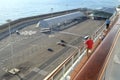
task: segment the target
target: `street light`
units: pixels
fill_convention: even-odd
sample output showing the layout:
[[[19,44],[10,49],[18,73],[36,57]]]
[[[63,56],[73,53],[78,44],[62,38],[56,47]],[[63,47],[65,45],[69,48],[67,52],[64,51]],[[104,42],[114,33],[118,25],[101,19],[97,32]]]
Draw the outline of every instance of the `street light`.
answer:
[[[66,10],[67,8],[66,14],[68,14],[68,4],[66,4]]]
[[[71,45],[67,43],[63,42],[61,42],[60,40],[59,45],[71,47],[71,48],[78,49],[78,53],[80,54],[80,48],[76,46]]]
[[[59,39],[61,41],[57,42],[58,45],[72,47],[70,48],[78,49],[78,53],[80,54],[80,47],[74,46],[67,43],[66,41]],[[49,35],[49,38],[55,37],[55,35]],[[80,36],[80,35],[79,34],[79,36]]]
[[[53,14],[53,8],[51,8],[51,19],[53,16],[52,12]],[[52,27],[51,25],[51,33],[52,31],[53,25]]]
[[[20,70],[16,68],[13,68],[15,67],[14,60],[13,54],[14,56],[13,51],[13,45],[12,38],[11,25],[10,27],[11,20],[10,19],[6,20],[8,22],[9,34],[10,38],[10,42],[11,54],[12,65],[13,67],[12,69],[5,71],[13,75],[15,75],[19,78],[18,79],[22,80],[23,79],[19,76],[18,72],[19,74]]]
[[[83,39],[84,42],[88,36],[89,35],[85,36],[87,35],[81,35],[73,33],[61,31],[57,33],[63,34],[66,34],[75,36],[79,37]],[[78,47],[65,43],[61,41],[56,43],[59,44],[57,45],[72,47],[70,48],[78,49],[78,52],[80,56],[80,50],[81,52],[80,46]],[[51,38],[56,36],[54,34],[50,34],[48,37]],[[55,32],[54,31],[54,33],[55,33]],[[59,40],[60,40],[60,39],[59,38]]]
[[[10,43],[11,53],[12,65],[14,68],[15,64],[14,66],[14,62],[13,57],[14,59],[13,54],[14,56],[13,52],[13,48],[12,37],[10,22],[12,21],[9,19],[5,21],[9,22],[8,23],[9,33],[10,39]]]
[[[86,35],[81,35],[74,33],[62,31],[58,32],[54,31],[52,31],[53,33],[49,35],[49,38],[54,37],[55,37],[54,33],[66,34],[75,36],[80,37],[81,37],[83,40]]]
[[[58,33],[64,34],[73,35],[73,36],[82,37],[82,38],[86,35],[81,35],[69,32],[66,32],[62,31]]]
[[[68,11],[68,4],[66,4],[66,8]]]
[[[52,19],[53,8],[51,8],[51,17]]]

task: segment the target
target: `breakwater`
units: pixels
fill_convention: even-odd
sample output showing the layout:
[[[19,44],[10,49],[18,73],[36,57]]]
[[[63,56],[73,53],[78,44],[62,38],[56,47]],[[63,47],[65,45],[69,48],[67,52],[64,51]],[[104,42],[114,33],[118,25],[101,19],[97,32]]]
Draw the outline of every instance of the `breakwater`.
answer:
[[[11,25],[10,26],[11,33],[13,33],[17,30],[19,30],[23,28],[33,24],[37,24],[38,22],[39,21],[43,19],[44,19],[48,18],[62,15],[67,14],[72,12],[81,11],[86,11],[86,8],[77,8],[79,9],[75,9],[64,11],[58,12],[45,14],[41,15],[34,16],[23,18],[16,20],[10,22],[2,25],[0,25],[0,40],[9,35],[9,27],[7,26]]]

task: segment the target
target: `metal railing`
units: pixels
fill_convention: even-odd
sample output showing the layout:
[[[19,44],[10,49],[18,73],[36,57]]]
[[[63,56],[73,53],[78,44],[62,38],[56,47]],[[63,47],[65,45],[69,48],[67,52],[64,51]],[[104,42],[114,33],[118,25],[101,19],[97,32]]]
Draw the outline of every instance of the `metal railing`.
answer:
[[[45,78],[44,80],[59,80],[63,75],[64,77],[64,75],[68,69],[72,66],[77,59],[81,60],[83,58],[85,54],[83,55],[82,56],[83,53],[86,49],[83,42],[82,41],[81,47],[80,45],[79,50],[75,50],[72,55],[71,55],[62,63],[53,71],[46,77]],[[92,36],[92,37],[94,40],[95,41],[99,39],[99,38],[102,34],[105,29],[105,23],[96,31],[95,31],[93,35]],[[117,18],[116,13],[114,14],[113,15],[110,19],[111,21],[111,25],[113,25],[116,18]],[[80,57],[81,59],[79,59]],[[68,74],[69,76],[69,73]]]
[[[74,63],[77,59],[78,57],[79,59],[79,57],[84,50],[85,49],[82,45],[79,49],[80,50],[76,49],[63,63],[62,63],[50,74],[43,80],[59,80],[65,73]],[[79,51],[81,52],[78,52]]]

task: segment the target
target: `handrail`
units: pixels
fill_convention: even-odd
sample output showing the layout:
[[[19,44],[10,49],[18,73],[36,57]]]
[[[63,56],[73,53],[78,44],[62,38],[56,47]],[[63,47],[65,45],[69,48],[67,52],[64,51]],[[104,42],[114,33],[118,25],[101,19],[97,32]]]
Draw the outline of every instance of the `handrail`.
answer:
[[[116,34],[117,34],[119,30],[118,31],[119,27],[118,26],[114,26],[107,36],[106,37],[98,47],[93,54],[82,68],[79,72],[74,79],[75,80],[97,80],[101,69],[103,65],[107,55],[108,55],[109,50],[111,47]]]
[[[75,53],[76,55],[76,51],[79,51],[77,49],[72,53],[74,54],[72,54],[64,61],[53,71],[43,80],[50,80],[52,76],[56,74],[62,67],[60,66],[62,66],[68,62],[72,57]]]

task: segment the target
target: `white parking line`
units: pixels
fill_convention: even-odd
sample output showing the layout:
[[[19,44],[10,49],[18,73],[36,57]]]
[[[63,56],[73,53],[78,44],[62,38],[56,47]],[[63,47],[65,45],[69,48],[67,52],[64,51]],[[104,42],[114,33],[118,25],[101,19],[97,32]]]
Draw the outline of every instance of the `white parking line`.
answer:
[[[118,64],[120,64],[120,60],[118,56],[116,54],[114,57],[114,62]]]
[[[10,44],[9,42],[6,46],[1,48],[0,51],[2,51],[3,50],[9,46],[10,46]]]
[[[39,72],[41,70],[39,68],[35,67],[31,70],[35,72]]]
[[[44,70],[40,70],[39,73],[40,74],[44,76],[45,76],[49,73],[48,72]]]

